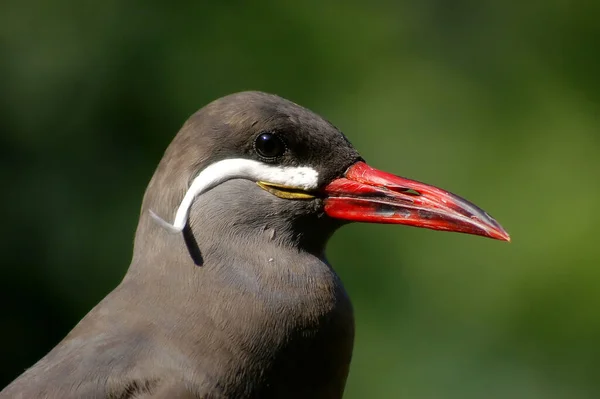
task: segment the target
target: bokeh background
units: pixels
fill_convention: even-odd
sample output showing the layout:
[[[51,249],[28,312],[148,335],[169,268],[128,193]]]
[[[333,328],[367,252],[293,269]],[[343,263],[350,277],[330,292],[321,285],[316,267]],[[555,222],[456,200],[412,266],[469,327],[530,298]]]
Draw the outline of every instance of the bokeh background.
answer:
[[[5,0],[0,5],[0,168],[2,224],[0,231],[0,386],[9,382],[54,346],[90,308],[118,283],[127,269],[143,191],[168,143],[188,116],[209,101],[231,92],[254,89],[277,93],[316,111],[340,127],[373,166],[449,189],[477,203],[496,217],[513,236],[511,245],[477,237],[395,226],[348,225],[333,238],[327,252],[354,300],[357,324],[355,352],[345,398],[477,399],[482,398],[586,399],[600,397],[600,53],[600,1],[560,0],[543,2],[438,0],[400,1],[209,2]]]

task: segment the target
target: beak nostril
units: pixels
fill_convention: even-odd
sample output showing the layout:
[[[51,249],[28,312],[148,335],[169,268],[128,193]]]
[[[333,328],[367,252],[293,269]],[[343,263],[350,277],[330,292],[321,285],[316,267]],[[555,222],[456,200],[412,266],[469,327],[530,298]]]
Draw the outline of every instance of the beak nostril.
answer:
[[[391,188],[392,190],[400,193],[409,195],[414,196],[420,196],[423,195],[419,192],[413,189],[407,188]]]

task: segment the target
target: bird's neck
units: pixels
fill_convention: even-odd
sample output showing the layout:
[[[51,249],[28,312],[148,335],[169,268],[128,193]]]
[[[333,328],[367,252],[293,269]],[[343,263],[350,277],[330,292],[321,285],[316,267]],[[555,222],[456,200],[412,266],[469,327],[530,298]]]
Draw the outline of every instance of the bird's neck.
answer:
[[[302,397],[324,397],[317,393],[332,392],[331,398],[340,397],[348,370],[352,349],[354,330],[352,307],[339,278],[323,258],[322,251],[307,250],[295,245],[287,245],[299,239],[287,231],[268,226],[250,232],[243,229],[230,229],[226,240],[207,240],[211,233],[219,236],[221,227],[212,222],[210,230],[203,229],[202,223],[192,223],[190,233],[197,238],[202,261],[198,266],[191,258],[183,237],[163,230],[150,219],[142,217],[136,241],[136,253],[130,270],[123,284],[136,284],[139,297],[130,299],[132,306],[143,308],[142,312],[155,324],[169,327],[168,336],[176,337],[191,358],[198,359],[198,363],[188,366],[197,370],[218,368],[221,375],[238,376],[235,381],[223,381],[232,397],[241,397],[240,390],[247,390],[246,382],[255,380],[259,375],[267,381],[265,386],[274,391],[260,392],[258,397],[278,397],[276,393],[286,385],[294,387]],[[209,364],[216,357],[221,363]],[[305,385],[308,379],[314,385]],[[233,364],[237,370],[229,370]]]

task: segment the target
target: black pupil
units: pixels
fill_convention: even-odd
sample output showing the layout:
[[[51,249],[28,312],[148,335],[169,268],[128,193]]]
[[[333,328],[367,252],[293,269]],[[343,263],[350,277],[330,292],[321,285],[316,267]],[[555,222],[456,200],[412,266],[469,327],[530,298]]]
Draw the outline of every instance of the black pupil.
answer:
[[[282,155],[285,149],[283,142],[279,138],[273,134],[269,133],[260,134],[256,140],[256,149],[259,154],[264,157],[271,158],[276,157]]]

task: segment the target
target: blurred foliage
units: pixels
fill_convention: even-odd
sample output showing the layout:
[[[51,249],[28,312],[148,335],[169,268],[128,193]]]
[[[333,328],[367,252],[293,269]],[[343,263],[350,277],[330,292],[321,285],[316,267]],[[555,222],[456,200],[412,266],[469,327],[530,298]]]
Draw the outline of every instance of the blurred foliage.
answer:
[[[54,346],[91,307],[115,286],[126,271],[143,191],[162,153],[187,116],[211,100],[231,92],[254,89],[277,93],[316,111],[338,125],[372,165],[452,190],[489,210],[512,234],[513,243],[506,244],[476,237],[394,226],[351,225],[334,236],[328,252],[354,301],[357,323],[355,352],[346,398],[507,398],[580,399],[600,397],[600,248],[597,230],[600,220],[600,51],[600,2],[582,0],[541,2],[440,0],[405,1],[285,2],[266,0],[256,2],[26,1],[4,0],[0,6],[0,171],[3,227],[0,238],[1,263],[0,386],[5,385]]]

